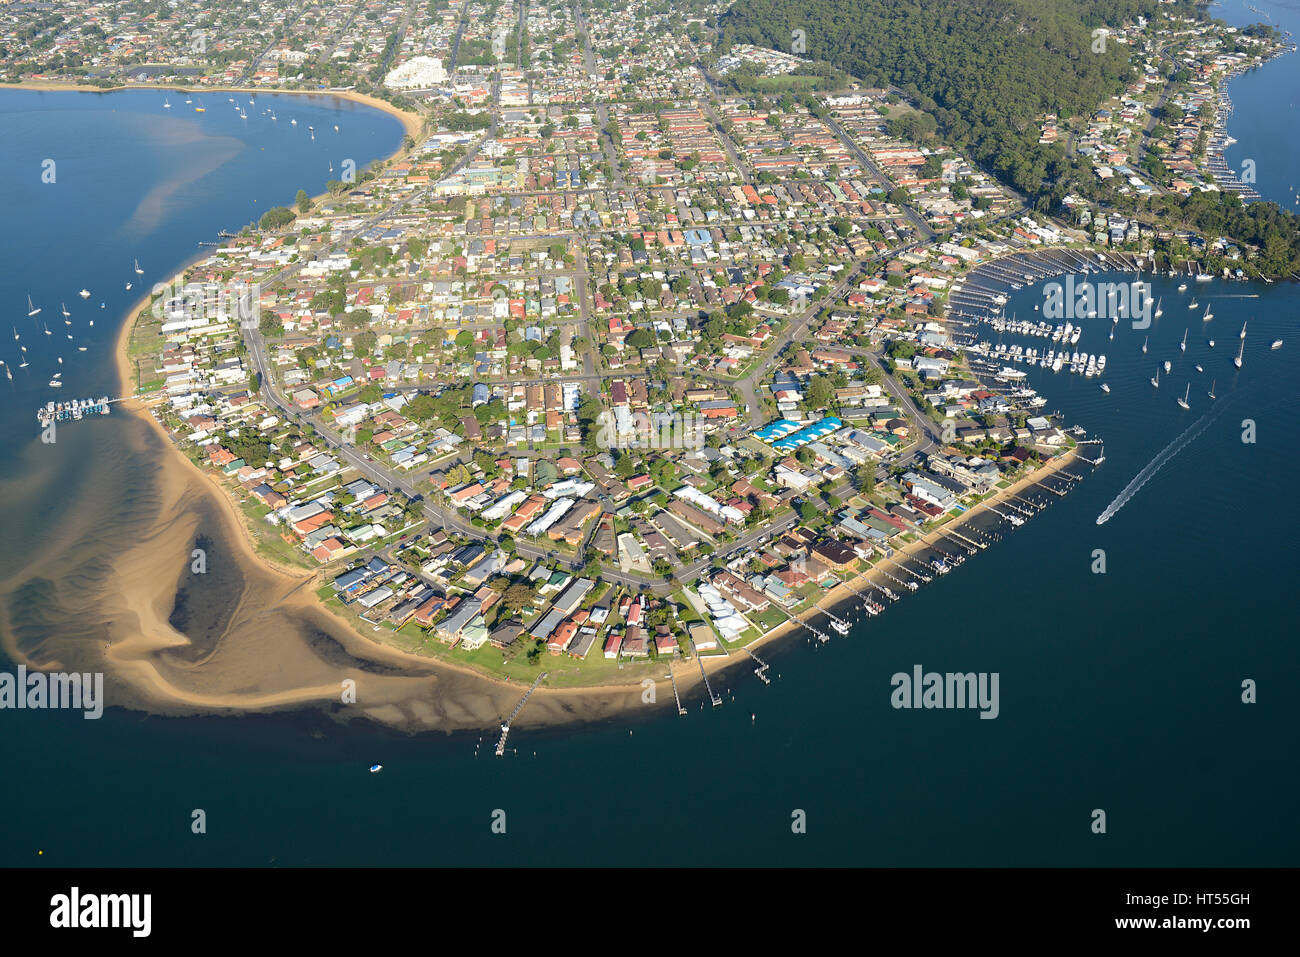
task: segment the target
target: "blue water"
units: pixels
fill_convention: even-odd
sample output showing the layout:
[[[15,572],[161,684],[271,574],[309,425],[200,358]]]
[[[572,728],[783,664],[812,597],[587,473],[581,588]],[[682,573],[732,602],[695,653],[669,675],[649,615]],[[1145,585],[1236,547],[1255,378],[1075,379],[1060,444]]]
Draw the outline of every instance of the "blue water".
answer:
[[[125,311],[158,283],[164,283],[221,230],[236,231],[275,205],[292,205],[298,188],[316,196],[349,158],[359,170],[399,148],[404,129],[393,116],[334,97],[256,96],[209,93],[196,95],[188,106],[182,92],[140,91],[101,93],[0,90],[0,175],[11,185],[5,197],[5,235],[0,240],[0,359],[17,367],[21,344],[28,347],[29,368],[15,371],[16,400],[29,414],[3,417],[4,439],[17,439],[13,425],[29,426],[34,400],[116,392],[116,377],[109,353]],[[45,383],[59,370],[67,384],[57,396]],[[27,296],[43,311],[28,319]],[[65,326],[59,303],[71,312],[72,326]],[[246,111],[242,120],[228,96]],[[93,294],[87,300],[77,294],[83,287]],[[137,258],[144,274],[133,272]]]
[[[510,739],[518,751],[496,760],[478,734],[408,737],[358,723],[341,727],[311,713],[235,718],[162,718],[113,709],[98,723],[59,713],[1,712],[0,758],[14,783],[1,796],[0,862],[11,864],[899,864],[1292,864],[1300,848],[1292,797],[1300,781],[1293,755],[1298,723],[1290,697],[1300,675],[1294,648],[1291,478],[1300,464],[1291,439],[1297,367],[1296,286],[1213,282],[1181,294],[1163,277],[1155,285],[1166,312],[1148,333],[1091,325],[1079,347],[1109,355],[1109,396],[1092,380],[1032,370],[1031,379],[1066,416],[1106,439],[1106,462],[1076,490],[986,552],[824,648],[799,638],[766,652],[775,681],[765,688],[742,666],[719,682],[725,705],[712,709],[692,692],[686,718],[658,708],[585,730],[538,731],[523,712]],[[127,220],[156,180],[135,174],[145,157],[117,163],[118,218],[87,226],[77,201],[32,219],[29,234],[3,236],[8,245],[44,247],[9,292],[22,306],[29,282],[47,307],[81,286],[112,289],[135,257],[161,276],[168,246],[104,240]],[[980,721],[974,711],[901,711],[890,708],[890,676],[920,663],[928,670],[999,672],[1001,715]],[[288,202],[305,175],[248,146],[247,180],[235,176],[213,191],[194,185],[194,203],[211,203],[211,218],[192,215],[197,238],[250,219],[252,203]],[[1155,454],[1213,405],[1205,394],[1212,376],[1227,410],[1102,528],[1095,517]],[[1030,316],[1040,291],[1015,293],[1007,311]],[[1217,316],[1206,325],[1183,304],[1194,292]],[[1250,321],[1243,370],[1231,366],[1244,320]],[[51,116],[44,143],[66,140],[75,133]],[[1175,366],[1156,391],[1146,381],[1165,357]],[[1259,682],[1259,704],[1239,702],[1244,678]],[[194,808],[207,811],[208,834],[189,832]],[[1108,834],[1089,831],[1095,808],[1108,812]],[[1106,551],[1107,574],[1092,574],[1095,548]],[[790,831],[796,809],[807,814],[807,834]],[[506,835],[490,830],[496,809],[506,812]],[[119,136],[100,152],[137,151]],[[1254,420],[1258,442],[1240,441],[1247,418]],[[1190,413],[1173,401],[1191,381]],[[16,192],[45,188],[11,174]],[[1270,157],[1295,171],[1295,151]],[[174,239],[174,261],[190,249]],[[108,375],[88,361],[84,375]],[[1190,325],[1187,354],[1177,345]]]
[[[1300,55],[1291,54],[1270,62],[1262,68],[1248,72],[1230,82],[1227,89],[1235,107],[1228,132],[1239,141],[1225,149],[1225,162],[1240,175],[1246,160],[1254,159],[1256,178],[1255,188],[1263,198],[1295,213],[1300,213],[1300,182],[1295,157],[1300,154],[1300,125],[1295,122],[1300,106]],[[1211,14],[1235,26],[1264,23],[1292,34],[1293,41],[1300,36],[1300,4],[1293,2],[1250,3],[1262,12],[1252,13],[1241,0],[1213,5]]]

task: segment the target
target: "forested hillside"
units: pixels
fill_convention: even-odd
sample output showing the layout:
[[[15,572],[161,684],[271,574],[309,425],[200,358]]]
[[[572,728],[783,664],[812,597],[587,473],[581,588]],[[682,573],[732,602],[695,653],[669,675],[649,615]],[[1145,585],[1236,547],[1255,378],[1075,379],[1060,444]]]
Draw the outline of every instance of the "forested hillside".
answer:
[[[805,30],[808,57],[829,62],[875,86],[894,85],[918,99],[922,108],[936,116],[944,139],[960,147],[1014,187],[1035,197],[1044,193],[1044,180],[1057,180],[1065,170],[1062,147],[1038,145],[1038,121],[1045,112],[1066,116],[1089,114],[1103,99],[1120,91],[1130,73],[1128,48],[1108,42],[1104,53],[1093,52],[1092,29],[1154,14],[1154,0],[797,0],[741,0],[720,19],[724,43],[746,42],[790,52],[792,31]]]

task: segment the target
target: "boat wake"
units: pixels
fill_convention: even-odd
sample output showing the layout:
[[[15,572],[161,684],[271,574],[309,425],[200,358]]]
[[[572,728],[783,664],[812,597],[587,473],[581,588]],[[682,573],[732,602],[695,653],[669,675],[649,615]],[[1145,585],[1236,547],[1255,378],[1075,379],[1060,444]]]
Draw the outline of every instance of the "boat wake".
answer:
[[[1103,525],[1111,518],[1169,461],[1203,432],[1217,419],[1231,401],[1231,397],[1194,423],[1154,457],[1097,517],[1096,525]]]

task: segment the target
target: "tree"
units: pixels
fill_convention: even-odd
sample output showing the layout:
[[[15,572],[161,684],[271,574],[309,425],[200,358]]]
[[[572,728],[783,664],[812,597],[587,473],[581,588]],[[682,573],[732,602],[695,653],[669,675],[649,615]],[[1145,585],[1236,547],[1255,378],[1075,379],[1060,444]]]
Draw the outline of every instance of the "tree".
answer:
[[[876,480],[876,466],[870,462],[857,467],[854,472],[854,480],[860,492],[865,495],[869,495],[874,491]]]
[[[297,208],[300,214],[304,214],[308,212],[311,206],[310,198],[304,189],[298,189],[295,200]]]
[[[835,404],[835,391],[833,383],[829,376],[821,375],[812,377],[805,392],[805,402],[808,407],[814,409],[825,409]]]
[[[533,599],[534,595],[532,586],[522,583],[517,583],[509,586],[504,593],[501,600],[503,605],[515,615],[529,605]]]
[[[628,335],[626,342],[629,347],[639,350],[647,348],[655,343],[655,337],[650,331],[643,328],[638,328]]]
[[[259,228],[266,229],[276,229],[287,225],[295,219],[295,214],[289,208],[282,206],[276,206],[266,211],[259,220]]]

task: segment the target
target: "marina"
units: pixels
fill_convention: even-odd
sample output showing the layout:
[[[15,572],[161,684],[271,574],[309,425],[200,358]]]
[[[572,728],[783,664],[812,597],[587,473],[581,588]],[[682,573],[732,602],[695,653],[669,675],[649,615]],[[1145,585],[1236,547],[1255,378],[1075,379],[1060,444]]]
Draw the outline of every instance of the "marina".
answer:
[[[37,410],[36,417],[39,425],[43,428],[55,422],[77,421],[93,415],[106,416],[110,414],[111,403],[124,400],[110,398],[105,396],[98,398],[73,399],[61,402],[49,401]]]

